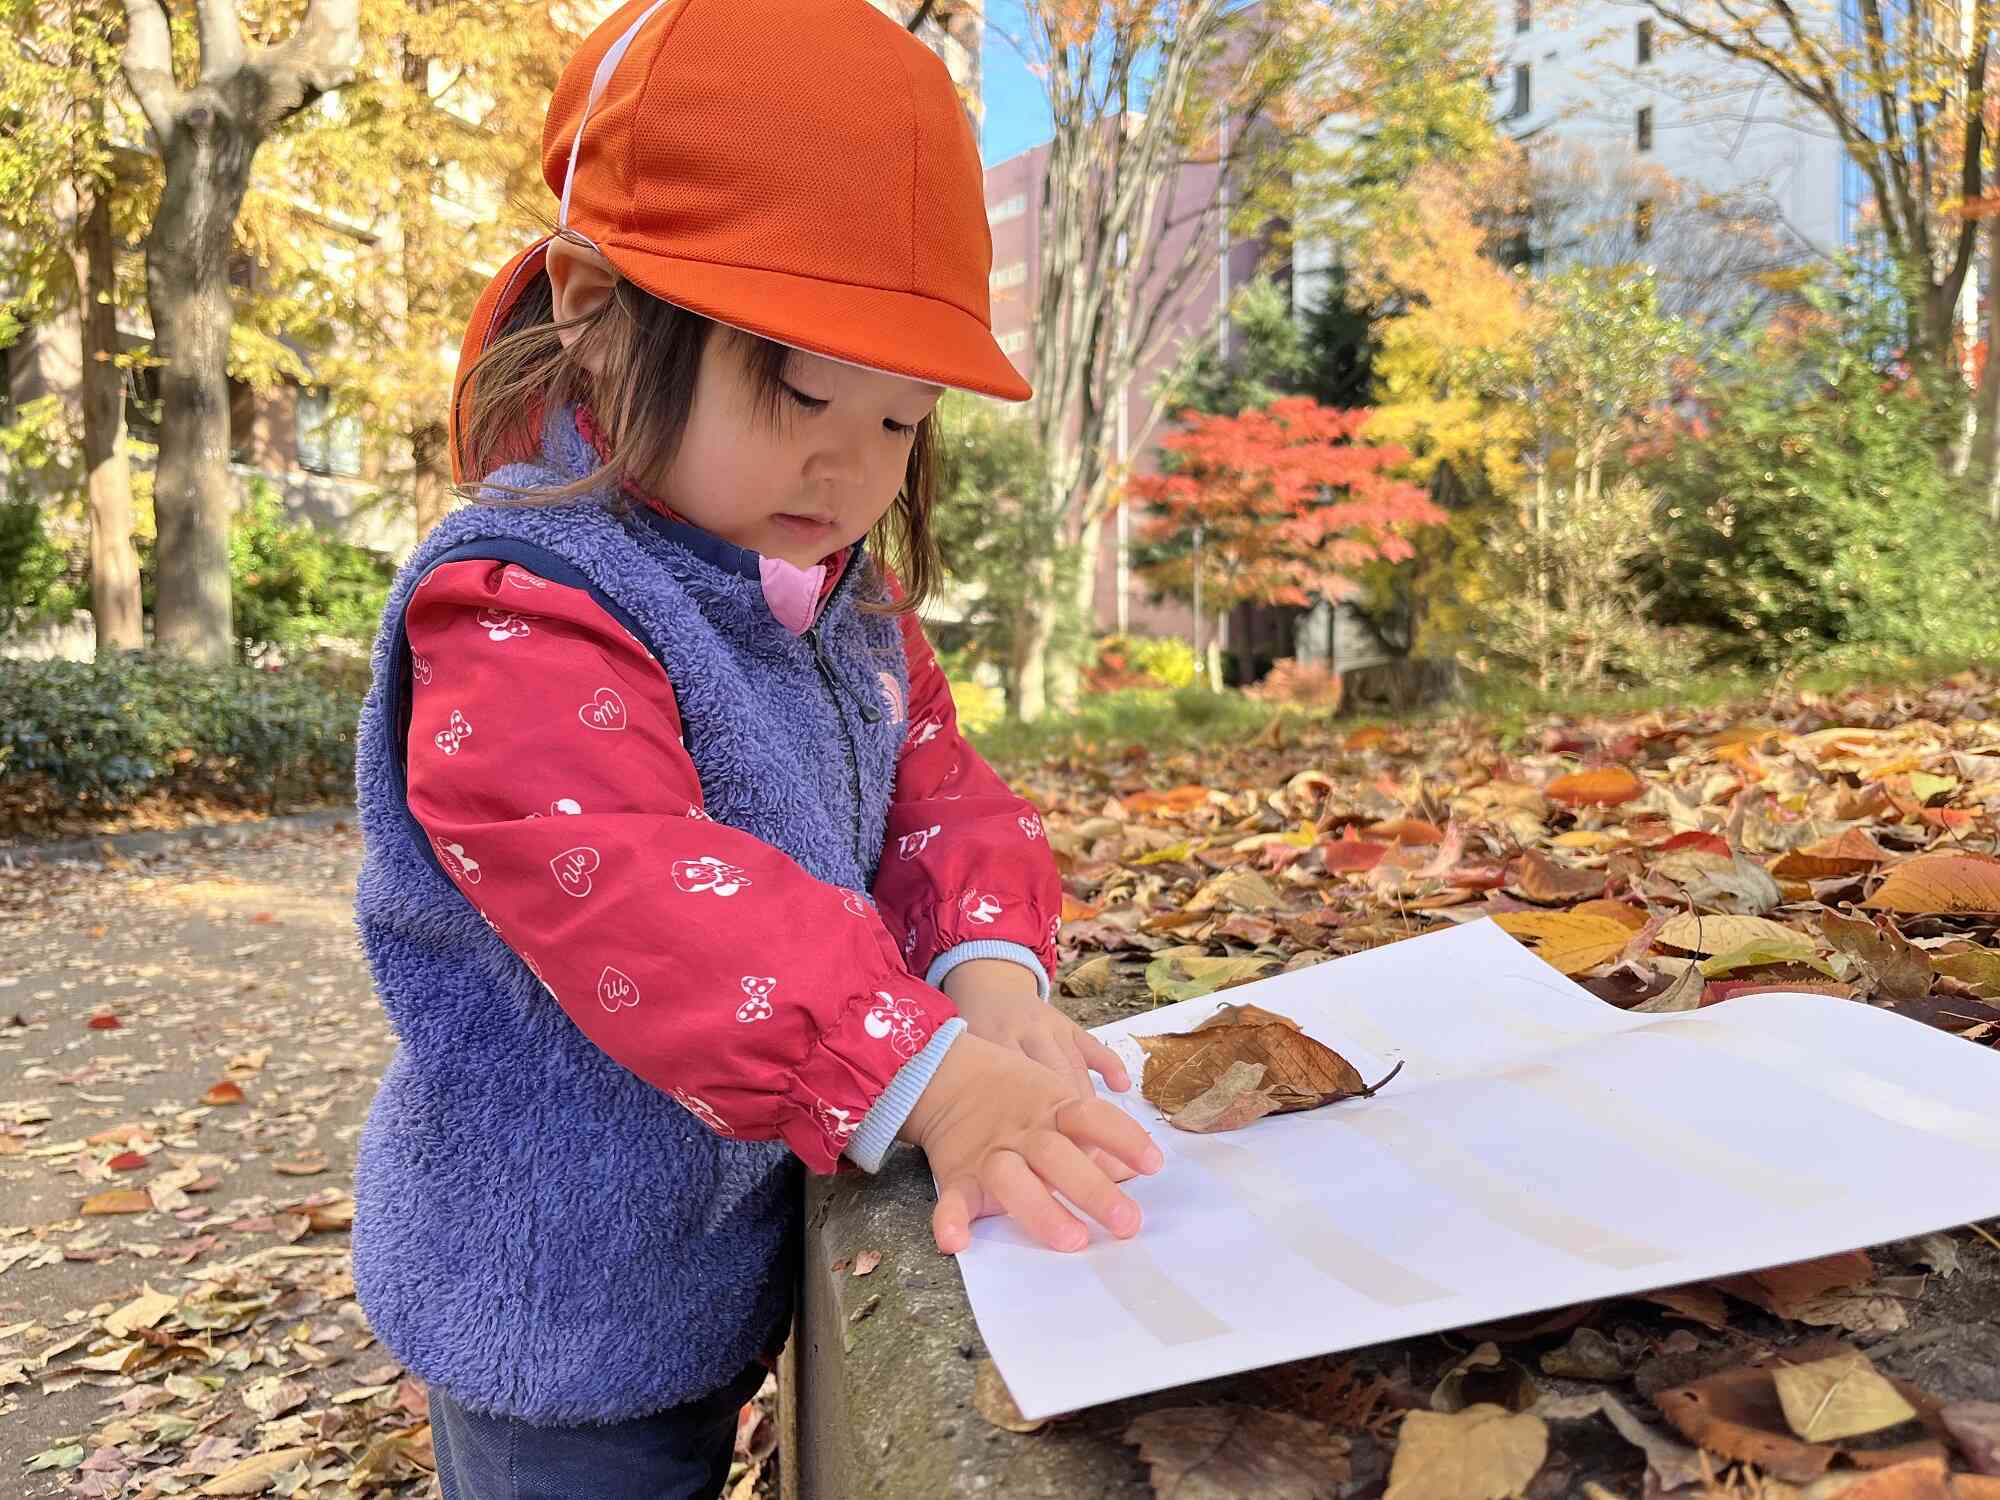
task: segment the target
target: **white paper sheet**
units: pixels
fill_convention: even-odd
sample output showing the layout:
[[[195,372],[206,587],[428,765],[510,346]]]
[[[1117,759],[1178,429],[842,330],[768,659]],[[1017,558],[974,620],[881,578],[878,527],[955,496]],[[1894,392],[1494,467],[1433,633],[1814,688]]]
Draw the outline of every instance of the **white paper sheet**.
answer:
[[[1405,1069],[1378,1097],[1260,1121],[1246,1130],[1205,1137],[1172,1130],[1138,1094],[1108,1095],[1144,1124],[1167,1156],[1162,1173],[1127,1185],[1146,1215],[1142,1233],[1121,1243],[1094,1226],[1092,1247],[1071,1256],[1039,1248],[1007,1219],[981,1220],[959,1262],[979,1328],[1022,1412],[1031,1419],[1277,1362],[1827,1254],[2000,1215],[2000,1055],[1886,1011],[1815,994],[1762,994],[1667,1017],[1628,1014],[1599,1001],[1484,920],[1117,1022],[1098,1031],[1141,1076],[1136,1034],[1189,1030],[1224,1001],[1257,1004],[1289,1016],[1374,1081],[1400,1060]]]

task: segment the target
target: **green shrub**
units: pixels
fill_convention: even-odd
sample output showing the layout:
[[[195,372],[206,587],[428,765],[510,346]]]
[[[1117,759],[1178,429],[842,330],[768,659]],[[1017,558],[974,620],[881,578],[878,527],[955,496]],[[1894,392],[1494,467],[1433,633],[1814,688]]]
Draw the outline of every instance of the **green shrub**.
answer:
[[[84,604],[76,559],[48,533],[43,505],[36,500],[0,501],[0,630],[31,625],[50,618],[63,618]]]
[[[346,795],[352,786],[356,700],[328,689],[302,672],[210,667],[133,655],[93,663],[0,661],[0,779],[62,803],[112,810],[155,792],[269,805]]]
[[[1676,437],[1651,467],[1651,480],[1666,502],[1658,595],[1667,619],[1718,630],[1732,639],[1736,658],[1767,665],[1835,653],[1980,656],[2000,648],[2000,542],[1977,496],[1950,474],[1947,458],[1964,409],[1959,398],[1926,390],[1890,359],[1896,333],[1873,303],[1817,295],[1809,315],[1779,327],[1743,354],[1732,354],[1709,396],[1704,423]]]
[[[277,491],[261,477],[252,477],[230,540],[235,634],[245,650],[266,645],[297,648],[327,640],[366,641],[374,634],[394,571],[393,564],[367,549],[335,538],[304,521],[288,519]]]

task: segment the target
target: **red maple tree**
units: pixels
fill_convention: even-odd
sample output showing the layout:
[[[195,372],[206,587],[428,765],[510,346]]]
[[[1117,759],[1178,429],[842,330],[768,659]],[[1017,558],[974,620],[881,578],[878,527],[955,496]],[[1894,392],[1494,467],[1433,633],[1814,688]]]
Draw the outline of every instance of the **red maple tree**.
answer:
[[[1360,439],[1372,412],[1327,408],[1309,397],[1294,395],[1230,416],[1184,411],[1181,429],[1162,440],[1172,471],[1131,478],[1126,497],[1151,508],[1141,533],[1153,541],[1190,537],[1200,524],[1204,595],[1221,608],[1244,602],[1308,606],[1316,595],[1335,600],[1355,591],[1352,571],[1369,562],[1403,560],[1413,555],[1410,533],[1448,518],[1420,486],[1389,475],[1411,457],[1401,446],[1368,444]],[[1155,588],[1184,594],[1192,591],[1192,553],[1149,565],[1141,570]]]

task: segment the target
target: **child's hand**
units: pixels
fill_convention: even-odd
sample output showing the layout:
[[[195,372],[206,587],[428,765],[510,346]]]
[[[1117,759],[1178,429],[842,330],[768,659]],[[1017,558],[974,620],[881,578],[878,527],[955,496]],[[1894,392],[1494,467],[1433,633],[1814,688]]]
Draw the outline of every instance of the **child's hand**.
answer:
[[[1108,1100],[1075,1097],[1062,1076],[1012,1050],[966,1033],[952,1044],[901,1130],[901,1138],[924,1149],[940,1188],[932,1229],[941,1253],[955,1254],[969,1245],[971,1220],[992,1213],[1010,1213],[1031,1236],[1053,1249],[1075,1251],[1089,1243],[1086,1227],[1052,1195],[1057,1191],[1120,1238],[1130,1238],[1140,1227],[1140,1209],[1089,1155],[1093,1149],[1143,1175],[1159,1171],[1164,1158],[1141,1126]]]
[[[1129,1072],[1111,1049],[1038,996],[1034,976],[1021,965],[1002,959],[975,959],[957,965],[946,975],[941,986],[975,1037],[1018,1050],[1066,1078],[1078,1098],[1088,1099],[1095,1096],[1089,1073],[1096,1071],[1111,1091],[1122,1092],[1130,1088]]]

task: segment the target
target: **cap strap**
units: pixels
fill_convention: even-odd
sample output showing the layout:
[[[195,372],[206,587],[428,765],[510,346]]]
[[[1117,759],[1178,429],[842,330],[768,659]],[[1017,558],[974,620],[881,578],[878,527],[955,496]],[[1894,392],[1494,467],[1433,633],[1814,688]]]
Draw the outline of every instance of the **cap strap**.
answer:
[[[670,0],[655,0],[631,24],[602,57],[594,73],[572,143],[559,206],[558,226],[568,228],[570,201],[583,133],[593,109],[607,87],[616,69],[641,29]]]

